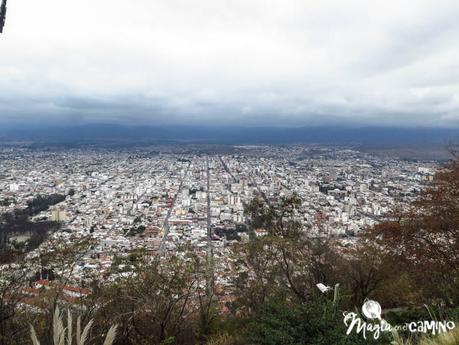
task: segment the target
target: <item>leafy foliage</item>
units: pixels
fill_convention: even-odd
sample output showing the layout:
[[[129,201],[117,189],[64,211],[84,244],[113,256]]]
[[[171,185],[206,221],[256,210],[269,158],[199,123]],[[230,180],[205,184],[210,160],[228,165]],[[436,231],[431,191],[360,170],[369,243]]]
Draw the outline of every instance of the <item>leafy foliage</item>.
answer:
[[[359,335],[352,335],[346,336],[346,330],[342,320],[342,314],[337,311],[335,306],[329,301],[321,299],[317,299],[308,303],[294,304],[285,303],[285,301],[279,302],[273,302],[263,305],[259,308],[250,322],[248,329],[248,339],[250,344],[267,345],[276,345],[280,344],[289,345],[326,345],[331,344],[342,345],[375,344],[383,344],[387,343],[387,339],[383,339],[379,341],[365,340]]]

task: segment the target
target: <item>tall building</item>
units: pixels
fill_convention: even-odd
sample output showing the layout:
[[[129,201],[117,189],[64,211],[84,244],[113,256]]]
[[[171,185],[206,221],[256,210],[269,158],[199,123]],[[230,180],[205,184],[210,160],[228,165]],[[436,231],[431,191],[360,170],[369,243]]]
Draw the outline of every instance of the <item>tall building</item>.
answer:
[[[62,209],[56,209],[52,211],[52,221],[60,222],[64,222],[68,220],[68,217],[66,211]]]

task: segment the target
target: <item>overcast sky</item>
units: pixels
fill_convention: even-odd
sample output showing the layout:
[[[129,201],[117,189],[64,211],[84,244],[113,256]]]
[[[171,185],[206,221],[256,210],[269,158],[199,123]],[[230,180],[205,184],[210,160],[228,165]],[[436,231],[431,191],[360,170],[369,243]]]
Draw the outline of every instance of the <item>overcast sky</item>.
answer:
[[[258,125],[312,125],[323,124],[459,126],[459,1],[341,0],[226,0],[8,0],[8,12],[4,34],[0,36],[0,124],[53,122],[60,123],[110,122],[136,124],[196,123]]]

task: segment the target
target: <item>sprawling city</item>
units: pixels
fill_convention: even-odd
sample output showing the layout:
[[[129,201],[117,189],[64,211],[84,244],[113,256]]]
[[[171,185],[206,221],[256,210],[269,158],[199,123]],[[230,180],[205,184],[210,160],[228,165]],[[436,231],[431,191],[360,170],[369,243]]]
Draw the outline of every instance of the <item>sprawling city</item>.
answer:
[[[95,276],[111,281],[131,272],[115,258],[126,257],[132,252],[141,249],[154,256],[177,251],[177,247],[186,243],[201,257],[210,252],[216,260],[216,282],[222,290],[228,289],[227,256],[235,242],[248,241],[249,235],[243,205],[258,197],[268,202],[295,193],[303,200],[296,217],[300,222],[305,236],[318,237],[336,236],[344,246],[352,246],[359,234],[380,221],[396,208],[403,208],[418,197],[426,184],[432,181],[439,162],[427,161],[408,161],[395,158],[381,158],[346,148],[298,145],[294,146],[231,146],[232,153],[209,153],[189,152],[180,146],[118,151],[81,149],[50,151],[10,148],[1,150],[0,213],[9,213],[26,208],[37,195],[61,195],[65,196],[47,209],[33,215],[32,220],[59,222],[61,228],[26,255],[33,257],[52,249],[59,241],[67,244],[89,238],[94,246],[78,260],[71,272],[57,272],[68,277],[68,282],[77,287]],[[4,246],[14,249],[30,239],[30,234],[11,232]],[[266,235],[266,229],[253,229],[255,237]]]

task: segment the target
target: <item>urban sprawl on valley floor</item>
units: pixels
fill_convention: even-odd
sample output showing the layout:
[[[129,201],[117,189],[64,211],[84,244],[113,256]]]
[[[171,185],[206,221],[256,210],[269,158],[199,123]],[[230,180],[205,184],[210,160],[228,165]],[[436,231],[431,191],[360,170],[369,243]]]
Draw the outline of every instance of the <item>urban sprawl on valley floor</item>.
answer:
[[[27,254],[30,259],[51,248],[60,240],[70,243],[84,237],[90,238],[93,244],[90,250],[80,257],[72,270],[68,280],[74,286],[83,286],[85,280],[95,275],[111,280],[129,273],[129,268],[119,267],[116,258],[128,254],[134,250],[142,249],[152,255],[163,255],[176,249],[179,244],[187,243],[200,255],[212,254],[215,258],[215,283],[222,286],[226,284],[227,260],[223,260],[234,242],[247,240],[248,234],[243,205],[258,196],[268,202],[295,192],[302,200],[301,212],[296,216],[304,225],[305,234],[311,236],[336,235],[344,245],[352,245],[359,233],[382,219],[394,206],[403,207],[414,200],[428,181],[432,180],[437,162],[419,162],[377,157],[346,148],[311,146],[234,146],[228,152],[210,153],[199,149],[193,150],[157,146],[151,149],[113,150],[91,149],[41,150],[25,148],[0,148],[0,214],[26,208],[29,201],[38,195],[66,194],[65,200],[33,216],[32,220],[48,220],[60,222],[62,226],[37,248]],[[11,234],[9,241],[27,241],[27,234]],[[255,234],[262,237],[264,229],[255,229]],[[39,284],[49,284],[41,279]]]

